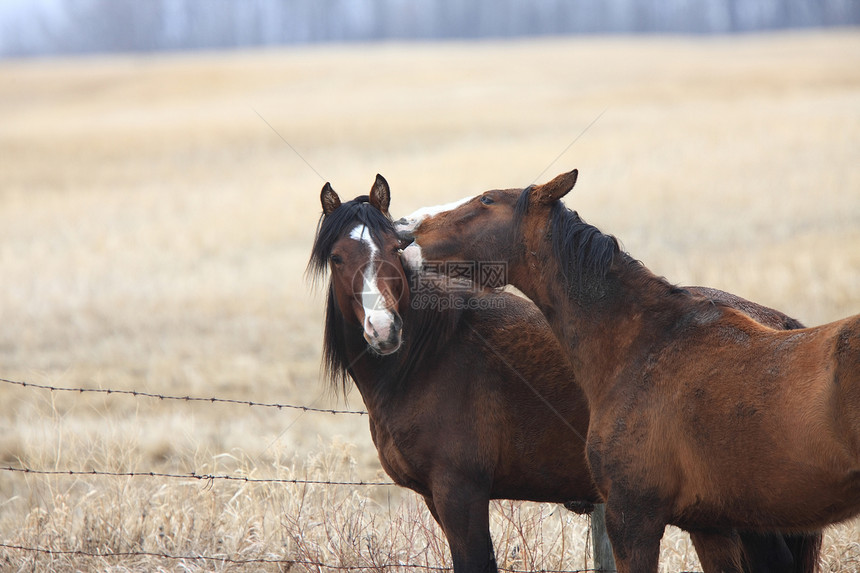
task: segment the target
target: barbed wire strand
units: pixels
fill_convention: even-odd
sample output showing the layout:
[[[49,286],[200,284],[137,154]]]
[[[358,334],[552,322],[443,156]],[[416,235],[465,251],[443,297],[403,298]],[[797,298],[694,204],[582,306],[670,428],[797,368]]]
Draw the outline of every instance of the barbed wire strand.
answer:
[[[14,472],[26,474],[54,476],[97,476],[120,477],[144,477],[178,479],[192,479],[201,481],[212,482],[217,480],[242,482],[247,483],[266,483],[312,485],[361,486],[395,486],[395,482],[385,481],[338,481],[278,478],[255,478],[243,476],[233,476],[221,474],[204,474],[194,473],[176,474],[160,472],[117,472],[94,470],[41,470],[24,467],[0,466],[0,471]]]
[[[269,564],[303,565],[335,570],[383,570],[396,568],[419,569],[430,571],[447,572],[452,571],[452,567],[410,563],[370,564],[362,565],[336,565],[313,560],[285,558],[281,559],[271,558],[253,558],[241,559],[224,556],[189,555],[175,555],[157,552],[139,551],[111,552],[98,552],[79,550],[59,550],[4,543],[0,542],[0,547],[26,552],[46,554],[56,556],[66,556],[100,558],[148,557],[181,561],[214,561],[233,564]],[[498,570],[510,573],[590,573],[599,571],[595,569],[562,570],[548,569],[537,569],[527,571],[499,566]]]
[[[180,561],[213,561],[234,564],[269,564],[304,565],[337,570],[351,570],[400,567],[413,568],[440,571],[450,571],[451,567],[444,567],[415,564],[387,564],[375,566],[365,565],[336,565],[312,560],[281,558],[245,558],[241,559],[224,556],[186,555],[175,555],[157,552],[143,551],[105,552],[98,552],[79,550],[59,550],[10,544],[0,543],[0,547],[33,553],[38,553],[56,556],[66,556],[100,558],[148,557]]]
[[[214,403],[221,403],[257,407],[300,410],[304,412],[311,412],[335,414],[367,415],[367,411],[359,410],[342,410],[317,408],[301,405],[277,403],[266,403],[247,400],[229,399],[213,397],[201,397],[166,395],[135,390],[123,390],[107,388],[90,388],[58,387],[0,378],[0,382],[7,384],[36,389],[48,390],[52,392],[89,393],[126,395],[172,401]]]
[[[97,558],[128,557],[149,557],[180,561],[214,561],[233,564],[274,564],[303,565],[333,570],[352,571],[366,569],[382,570],[395,568],[418,569],[443,572],[451,571],[452,567],[410,564],[335,565],[311,560],[258,558],[238,559],[224,556],[176,555],[153,552],[136,551],[104,553],[79,550],[59,550],[10,544],[0,542],[0,547],[32,553]],[[269,483],[338,486],[395,486],[395,482],[309,480],[305,479],[268,478],[256,478],[218,474],[200,474],[196,473],[176,474],[161,472],[115,472],[95,470],[82,471],[74,470],[41,470],[25,467],[1,466],[0,471],[14,472],[34,475],[75,476],[140,477],[175,479],[190,479],[209,482],[218,480],[251,483]],[[367,411],[326,409],[293,404],[269,403],[224,398],[165,395],[142,391],[99,388],[59,387],[0,378],[0,382],[21,387],[45,390],[53,392],[113,394],[183,402],[219,403],[257,407],[300,410],[306,412],[336,414],[367,415]],[[538,569],[534,573],[583,573],[596,572],[596,569],[558,570]],[[500,571],[511,573],[528,573],[517,569],[498,567]]]

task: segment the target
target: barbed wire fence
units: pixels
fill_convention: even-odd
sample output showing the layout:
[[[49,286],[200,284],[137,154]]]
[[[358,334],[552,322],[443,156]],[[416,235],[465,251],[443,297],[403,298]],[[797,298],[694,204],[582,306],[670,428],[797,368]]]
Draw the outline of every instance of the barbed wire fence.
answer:
[[[369,564],[353,565],[340,565],[305,559],[288,559],[260,558],[238,559],[225,556],[175,555],[157,552],[136,551],[108,553],[104,553],[78,550],[55,550],[43,548],[36,548],[0,542],[0,547],[9,549],[55,556],[68,556],[92,558],[113,558],[146,557],[156,558],[174,561],[214,562],[237,565],[270,564],[276,564],[285,566],[287,570],[294,565],[308,566],[326,570],[335,570],[348,571],[369,570],[412,569],[429,571],[448,572],[453,571],[452,567],[439,566],[411,563]],[[499,566],[498,570],[511,573],[597,573],[597,569],[559,570],[553,569],[523,570]]]
[[[178,555],[161,552],[145,551],[89,551],[77,549],[55,549],[47,547],[36,547],[0,541],[0,548],[35,555],[89,559],[149,558],[177,562],[214,563],[232,565],[255,565],[276,564],[288,570],[294,565],[315,568],[319,571],[384,571],[400,569],[447,572],[452,571],[451,567],[414,563],[369,563],[350,565],[335,564],[308,559],[298,559],[271,557],[239,558],[226,555],[198,555],[194,554]],[[263,484],[283,484],[360,487],[388,487],[397,485],[391,481],[356,480],[352,481],[326,480],[295,478],[260,478],[208,473],[173,473],[150,471],[110,471],[95,469],[44,469],[27,467],[22,464],[12,465],[0,465],[0,472],[40,476],[155,478],[171,480],[199,481],[209,486],[217,481]],[[98,394],[190,403],[217,404],[226,404],[262,408],[298,410],[304,412],[338,415],[368,415],[364,410],[328,409],[295,404],[262,402],[225,398],[170,395],[142,391],[105,388],[62,387],[0,378],[0,384],[55,393]],[[597,569],[540,569],[534,573],[590,573]],[[510,573],[529,573],[522,570],[500,566],[498,570]]]
[[[247,400],[229,399],[213,397],[199,397],[168,395],[132,390],[125,390],[102,388],[58,387],[31,383],[0,378],[0,383],[15,385],[26,388],[41,389],[61,393],[76,393],[80,394],[91,393],[110,395],[124,395],[142,398],[149,398],[167,401],[217,403],[280,409],[292,409],[307,412],[356,415],[367,415],[367,411],[359,410],[343,410],[318,408],[301,405],[258,402]]]
[[[0,466],[0,471],[13,472],[36,475],[65,476],[97,476],[120,477],[139,477],[196,480],[207,482],[213,482],[218,480],[251,483],[312,485],[343,486],[395,486],[395,482],[387,481],[340,481],[275,478],[255,478],[243,476],[234,476],[219,474],[202,474],[194,473],[176,474],[157,472],[118,472],[94,470],[44,470],[22,467]]]

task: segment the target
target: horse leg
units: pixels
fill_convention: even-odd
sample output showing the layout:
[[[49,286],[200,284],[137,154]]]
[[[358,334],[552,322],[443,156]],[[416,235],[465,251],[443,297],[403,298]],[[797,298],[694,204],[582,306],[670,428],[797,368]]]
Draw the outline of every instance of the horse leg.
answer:
[[[823,535],[821,531],[815,531],[806,534],[784,535],[783,540],[787,545],[793,558],[793,567],[789,570],[793,573],[815,573],[819,568],[819,561]]]
[[[792,573],[794,569],[793,565],[794,561],[791,551],[781,535],[776,534],[753,532],[741,532],[740,537],[743,543],[746,570],[752,573]]]
[[[740,535],[734,530],[701,529],[689,531],[691,539],[695,548],[703,569],[704,573],[741,573],[745,571],[743,565],[743,550]],[[751,571],[758,571],[756,568]]]
[[[771,533],[741,532],[740,537],[743,543],[746,563],[746,571],[753,573],[813,573],[817,570],[822,536],[820,532],[799,535]]]
[[[606,525],[614,555],[618,573],[657,573],[659,560],[660,542],[667,522],[659,516],[659,506],[654,505],[654,498],[643,499],[636,495],[611,497],[611,495],[606,504]]]
[[[424,498],[431,512],[443,530],[449,543],[453,561],[454,573],[497,573],[497,567],[489,527],[489,496],[485,493],[470,492],[464,489],[442,493],[435,492],[432,499]]]
[[[422,496],[432,516],[437,523],[442,526],[439,516],[432,497],[428,496]]]

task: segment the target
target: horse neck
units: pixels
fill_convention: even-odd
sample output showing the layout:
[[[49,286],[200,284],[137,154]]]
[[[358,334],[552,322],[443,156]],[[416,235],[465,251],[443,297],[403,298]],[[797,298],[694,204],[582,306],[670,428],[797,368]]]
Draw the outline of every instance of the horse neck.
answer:
[[[369,413],[373,416],[380,407],[379,393],[377,392],[381,378],[380,373],[382,369],[378,360],[371,354],[363,337],[359,335],[354,340],[350,340],[349,345],[350,349],[347,354],[350,361],[350,370],[353,381],[360,394]]]
[[[336,342],[340,351],[338,362],[348,369],[349,377],[358,389],[369,412],[398,407],[401,398],[407,399],[413,380],[420,384],[427,361],[434,361],[445,346],[459,335],[459,322],[461,311],[452,309],[440,310],[435,308],[415,309],[408,307],[401,311],[405,336],[401,347],[396,353],[381,358],[369,349],[360,327],[347,322],[339,310],[333,309],[338,315],[332,319],[339,334],[338,338],[329,338],[329,342]]]
[[[578,381],[592,405],[596,404],[608,389],[608,379],[623,364],[629,363],[634,353],[641,352],[642,343],[657,344],[685,315],[683,297],[676,296],[679,291],[622,252],[617,253],[607,274],[596,287],[584,289],[584,294],[567,287],[557,260],[553,256],[549,246],[529,251],[524,264],[514,263],[509,270],[510,282],[525,293],[542,311],[556,336],[565,347],[576,371]]]

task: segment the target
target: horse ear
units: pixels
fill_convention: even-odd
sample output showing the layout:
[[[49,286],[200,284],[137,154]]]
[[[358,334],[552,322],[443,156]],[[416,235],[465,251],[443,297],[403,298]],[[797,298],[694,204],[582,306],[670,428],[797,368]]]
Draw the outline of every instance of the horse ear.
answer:
[[[341,201],[329,182],[326,182],[322,189],[320,197],[324,215],[328,215],[330,214],[341,205]]]
[[[374,184],[370,192],[369,199],[369,203],[381,211],[385,216],[390,218],[389,211],[388,211],[390,203],[390,189],[388,183],[383,176],[377,174]]]
[[[579,170],[575,169],[569,172],[559,175],[550,181],[542,185],[536,186],[533,191],[535,197],[538,203],[546,205],[558,200],[572,190],[576,182]]]

